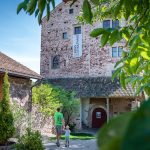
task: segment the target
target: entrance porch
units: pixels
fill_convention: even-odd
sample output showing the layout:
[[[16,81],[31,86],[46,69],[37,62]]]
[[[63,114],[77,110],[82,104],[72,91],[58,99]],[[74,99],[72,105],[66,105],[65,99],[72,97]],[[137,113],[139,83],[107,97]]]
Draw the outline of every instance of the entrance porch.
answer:
[[[140,101],[133,97],[108,97],[104,98],[100,97],[95,98],[97,97],[93,98],[81,98],[81,109],[80,113],[81,117],[81,128],[99,128],[103,126],[104,124],[108,122],[110,118],[117,116],[118,114],[122,114],[122,113],[131,111],[133,108],[133,103],[135,107],[135,101],[138,105]]]

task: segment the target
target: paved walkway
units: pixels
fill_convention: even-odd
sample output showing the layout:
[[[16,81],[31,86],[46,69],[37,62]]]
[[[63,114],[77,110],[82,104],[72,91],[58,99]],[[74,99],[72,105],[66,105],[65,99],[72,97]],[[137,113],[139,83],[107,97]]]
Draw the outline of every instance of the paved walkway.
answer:
[[[69,148],[66,148],[65,145],[64,141],[61,141],[61,146],[59,147],[56,146],[55,142],[49,142],[45,144],[44,143],[46,150],[66,150],[64,149],[68,150],[66,149],[71,150],[98,150],[97,146],[96,139],[92,139],[90,140],[72,140],[71,139]]]
[[[70,144],[69,148],[66,148],[65,146],[65,142],[63,140],[60,142],[61,146],[59,147],[56,146],[55,141],[50,141],[48,137],[44,137],[46,138],[43,138],[44,145],[46,149],[47,150],[68,150],[66,149],[71,150],[98,150],[96,139],[86,140],[70,140]],[[85,130],[87,129],[83,130],[82,129],[81,133],[89,133],[95,135],[96,135],[96,134],[98,130],[96,129],[89,129]],[[52,137],[56,135],[51,135]]]

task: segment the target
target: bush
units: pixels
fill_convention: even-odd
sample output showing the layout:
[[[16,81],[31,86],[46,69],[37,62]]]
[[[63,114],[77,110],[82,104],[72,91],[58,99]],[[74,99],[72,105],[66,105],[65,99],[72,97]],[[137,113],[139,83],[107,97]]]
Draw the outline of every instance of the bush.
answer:
[[[37,131],[31,131],[31,129],[27,128],[26,130],[26,134],[19,138],[19,140],[17,144],[16,145],[16,150],[44,150],[44,148],[42,144],[42,139],[41,134]]]
[[[8,77],[7,72],[4,77],[3,88],[3,97],[1,101],[0,102],[0,145],[5,145],[8,141],[8,139],[12,137],[14,135],[15,131],[14,122],[13,115],[10,108],[10,102],[9,89],[10,85],[8,79]]]

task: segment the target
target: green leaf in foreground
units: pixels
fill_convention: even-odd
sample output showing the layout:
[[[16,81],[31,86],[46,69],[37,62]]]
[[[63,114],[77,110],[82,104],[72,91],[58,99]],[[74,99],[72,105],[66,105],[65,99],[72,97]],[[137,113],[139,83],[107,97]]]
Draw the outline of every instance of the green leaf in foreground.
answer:
[[[149,145],[150,139],[150,97],[149,100],[145,101],[133,116],[131,119],[129,126],[128,125],[127,131],[123,140],[122,150],[150,150],[150,143]]]
[[[105,32],[107,32],[102,28],[96,28],[98,29],[94,29],[90,34],[91,37],[96,37],[104,33]]]
[[[85,19],[87,23],[91,23],[91,21],[93,17],[92,10],[91,11],[91,6],[88,0],[84,0],[83,5],[83,14]]]
[[[134,112],[128,112],[130,113],[126,113],[110,120],[109,123],[104,125],[101,129],[98,134],[98,144],[101,150],[120,150],[122,140],[129,122]]]
[[[108,32],[104,34],[103,34],[101,38],[101,45],[103,48],[106,44],[109,38],[110,33]]]

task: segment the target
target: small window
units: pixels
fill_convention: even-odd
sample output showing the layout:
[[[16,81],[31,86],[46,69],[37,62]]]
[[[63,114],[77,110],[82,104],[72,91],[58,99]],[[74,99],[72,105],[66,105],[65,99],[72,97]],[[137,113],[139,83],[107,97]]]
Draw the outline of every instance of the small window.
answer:
[[[119,28],[119,20],[114,20],[116,21],[112,20],[112,28],[116,28],[115,29]]]
[[[118,57],[122,57],[122,54],[123,48],[124,47],[120,46],[118,48]]]
[[[60,68],[60,57],[61,56],[57,55],[53,57],[52,60],[52,69],[56,69]]]
[[[106,28],[110,28],[110,20],[104,20],[103,23],[103,28],[108,29]]]
[[[69,9],[69,14],[73,14],[73,9]]]
[[[117,47],[112,47],[112,56],[113,58],[118,57],[118,54]]]
[[[74,34],[81,34],[81,26],[77,27],[75,27],[74,30]]]
[[[118,57],[122,57],[122,55],[123,47],[121,46],[117,47],[112,47],[112,57],[117,58]]]
[[[68,39],[68,37],[67,32],[64,32],[63,35],[63,39]]]

